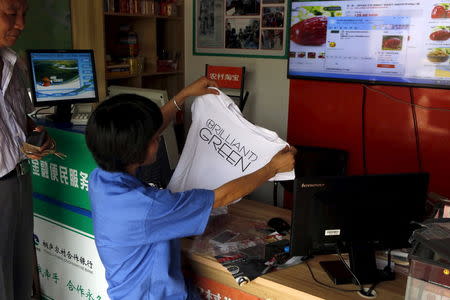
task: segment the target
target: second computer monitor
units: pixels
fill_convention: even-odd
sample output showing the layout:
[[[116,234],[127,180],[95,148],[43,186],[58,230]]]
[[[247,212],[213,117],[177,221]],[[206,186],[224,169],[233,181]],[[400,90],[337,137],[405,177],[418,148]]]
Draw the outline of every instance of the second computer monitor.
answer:
[[[291,240],[291,256],[307,256],[319,254],[334,253],[341,251],[349,251],[352,268],[357,272],[363,271],[361,277],[375,270],[367,270],[367,261],[361,262],[357,254],[365,252],[366,257],[375,263],[374,249],[392,249],[408,247],[408,240],[412,232],[411,221],[422,222],[425,214],[425,204],[427,196],[428,174],[424,173],[411,173],[409,174],[395,174],[328,177],[305,177],[295,180]],[[364,281],[370,282],[374,278],[368,278]]]

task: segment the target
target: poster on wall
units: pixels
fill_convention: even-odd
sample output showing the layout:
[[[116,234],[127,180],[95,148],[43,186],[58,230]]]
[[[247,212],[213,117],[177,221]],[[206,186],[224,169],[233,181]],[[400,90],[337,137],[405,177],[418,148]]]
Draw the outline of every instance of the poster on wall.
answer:
[[[286,40],[288,24],[285,23],[289,20],[287,6],[289,0],[194,0],[194,35],[193,44],[194,55],[210,55],[256,57],[275,58],[287,58]]]

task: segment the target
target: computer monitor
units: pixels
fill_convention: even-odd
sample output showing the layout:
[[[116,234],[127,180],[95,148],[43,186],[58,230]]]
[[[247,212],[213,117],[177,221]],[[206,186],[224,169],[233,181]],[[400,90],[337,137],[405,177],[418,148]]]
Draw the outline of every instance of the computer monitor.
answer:
[[[108,98],[120,94],[126,94],[124,93],[132,94],[136,94],[147,98],[151,100],[156,103],[160,107],[168,102],[168,95],[166,90],[154,89],[144,88],[140,88],[127,86],[110,85],[108,88]]]
[[[49,106],[56,106],[55,114],[50,117],[54,122],[70,122],[71,114],[71,104],[82,103],[89,103],[98,102],[98,94],[93,50],[41,50],[27,50],[27,56],[29,67],[31,82],[31,95],[34,106],[38,107]]]
[[[349,253],[350,263],[350,268],[362,284],[392,279],[392,273],[380,272],[376,268],[375,250],[404,248],[409,246],[408,241],[413,229],[411,221],[423,221],[425,214],[425,206],[429,176],[425,173],[409,173],[407,174],[393,174],[327,177],[303,177],[295,180],[294,197],[294,204],[292,216],[291,243],[290,251],[292,256],[306,256],[335,253],[340,251]],[[342,278],[338,275],[345,273],[339,263],[322,262],[321,264],[335,283],[351,283],[352,277]]]
[[[159,188],[166,188],[170,180],[174,170],[175,169],[171,167],[169,159],[169,153],[167,148],[165,139],[163,134],[161,138],[158,148],[157,156],[155,162],[150,165],[147,165],[139,167],[137,173],[137,177],[142,181],[155,186]]]
[[[346,176],[348,155],[347,151],[339,149],[321,147],[298,145],[293,145],[297,150],[295,169],[296,178],[308,176]],[[280,183],[288,193],[293,193],[294,180],[290,180],[288,181],[281,181]]]

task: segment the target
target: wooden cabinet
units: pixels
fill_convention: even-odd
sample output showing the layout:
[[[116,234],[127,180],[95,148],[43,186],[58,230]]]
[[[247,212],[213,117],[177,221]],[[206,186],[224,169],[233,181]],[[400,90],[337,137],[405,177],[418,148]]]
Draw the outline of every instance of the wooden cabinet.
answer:
[[[104,0],[71,0],[72,37],[74,49],[94,49],[100,99],[103,100],[106,96],[106,90],[108,85],[120,85],[167,90],[170,98],[184,86],[184,19],[182,15],[184,10],[181,4],[178,8],[179,16],[161,16],[108,12],[104,12]],[[121,25],[130,25],[132,29],[138,35],[140,62],[144,64],[137,72],[125,74],[106,72],[106,58],[113,55],[117,48]],[[168,53],[170,57],[177,56],[177,69],[168,71],[158,71],[157,64],[162,52]]]

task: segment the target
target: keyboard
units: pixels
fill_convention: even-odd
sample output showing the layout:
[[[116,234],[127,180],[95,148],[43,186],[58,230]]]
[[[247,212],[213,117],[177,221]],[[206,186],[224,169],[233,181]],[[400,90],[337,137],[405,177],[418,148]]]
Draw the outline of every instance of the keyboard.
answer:
[[[71,123],[73,123],[75,125],[87,125],[88,120],[90,115],[90,113],[80,112],[75,112],[77,113],[73,113],[72,116]]]

